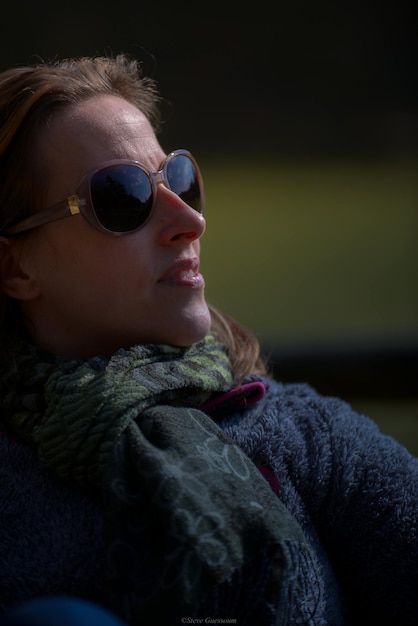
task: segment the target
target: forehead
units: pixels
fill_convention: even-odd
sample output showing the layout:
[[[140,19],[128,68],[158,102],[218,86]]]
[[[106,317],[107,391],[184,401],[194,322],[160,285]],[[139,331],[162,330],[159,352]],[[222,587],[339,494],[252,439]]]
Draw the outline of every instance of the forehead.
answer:
[[[47,127],[38,135],[39,147],[42,152],[49,153],[52,158],[60,157],[67,160],[75,159],[82,161],[89,158],[90,153],[103,154],[103,160],[108,160],[112,158],[133,158],[133,152],[148,153],[151,158],[155,152],[158,156],[157,160],[161,158],[161,151],[151,124],[143,113],[133,105],[125,100],[116,96],[103,95],[91,98],[81,103],[69,106],[54,113],[48,121]]]
[[[54,113],[37,137],[36,154],[37,165],[47,179],[48,195],[53,197],[71,194],[82,177],[89,171],[98,167],[104,162],[116,159],[129,159],[141,161],[152,170],[157,170],[164,157],[164,153],[157,140],[151,125],[145,115],[133,105],[118,96],[102,95],[90,99],[78,104],[69,106]]]

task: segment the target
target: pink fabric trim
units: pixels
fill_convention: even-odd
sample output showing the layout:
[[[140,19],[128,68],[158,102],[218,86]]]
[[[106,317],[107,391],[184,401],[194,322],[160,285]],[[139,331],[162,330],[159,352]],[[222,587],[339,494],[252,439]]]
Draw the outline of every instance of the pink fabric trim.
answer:
[[[273,471],[270,467],[266,466],[262,465],[264,466],[257,466],[259,470],[269,484],[273,492],[277,495],[279,490],[279,486],[278,481]]]
[[[264,397],[266,390],[264,383],[260,381],[255,381],[246,383],[227,392],[219,395],[206,402],[199,407],[202,410],[206,410],[225,402],[235,399],[236,404],[241,407],[251,406],[255,404]]]

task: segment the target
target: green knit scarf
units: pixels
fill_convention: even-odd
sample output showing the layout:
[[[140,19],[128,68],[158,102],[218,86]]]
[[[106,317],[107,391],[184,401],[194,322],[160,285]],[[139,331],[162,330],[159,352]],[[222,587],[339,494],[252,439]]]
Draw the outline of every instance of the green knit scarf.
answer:
[[[26,345],[2,375],[0,385],[2,415],[18,435],[37,447],[41,464],[64,479],[97,491],[102,499],[108,531],[107,558],[109,604],[130,624],[179,623],[181,616],[197,615],[216,589],[229,589],[216,599],[231,597],[234,586],[242,586],[243,568],[253,572],[259,597],[267,615],[282,593],[283,572],[293,567],[290,546],[303,543],[302,533],[254,465],[199,406],[213,394],[230,389],[234,381],[224,347],[211,333],[205,340],[185,349],[166,346],[145,345],[119,351],[110,357],[62,361]],[[228,610],[236,618],[238,597],[245,605],[245,594],[241,590]],[[224,605],[219,611],[226,618]]]

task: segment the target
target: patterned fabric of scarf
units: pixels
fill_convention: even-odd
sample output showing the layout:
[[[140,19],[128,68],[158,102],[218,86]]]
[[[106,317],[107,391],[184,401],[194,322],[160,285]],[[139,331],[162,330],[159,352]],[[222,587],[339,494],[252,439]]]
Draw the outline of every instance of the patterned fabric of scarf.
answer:
[[[228,359],[222,345],[210,334],[205,340],[187,349],[150,345],[119,351],[112,356],[62,362],[27,345],[2,375],[0,385],[2,415],[20,437],[37,446],[41,463],[64,479],[101,492],[108,529],[107,562],[110,606],[131,625],[154,623],[179,624],[182,616],[206,616],[236,619],[238,624],[274,624],[279,602],[290,601],[287,581],[296,578],[296,554],[304,543],[302,532],[252,463],[199,406],[215,393],[230,389],[233,382]]]

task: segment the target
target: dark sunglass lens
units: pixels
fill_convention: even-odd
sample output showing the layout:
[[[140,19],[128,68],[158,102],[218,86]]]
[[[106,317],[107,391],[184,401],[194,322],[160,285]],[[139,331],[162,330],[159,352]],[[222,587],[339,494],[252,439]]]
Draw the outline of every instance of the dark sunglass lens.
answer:
[[[149,217],[152,207],[153,196],[151,183],[146,173],[134,165],[122,164],[108,167],[95,174],[91,182],[91,196],[94,209],[99,222],[108,230],[116,232],[128,232],[141,226]]]
[[[168,161],[166,175],[170,189],[174,192],[186,203],[198,212],[202,212],[201,192],[198,174],[195,166],[192,160],[187,155],[179,154]]]

